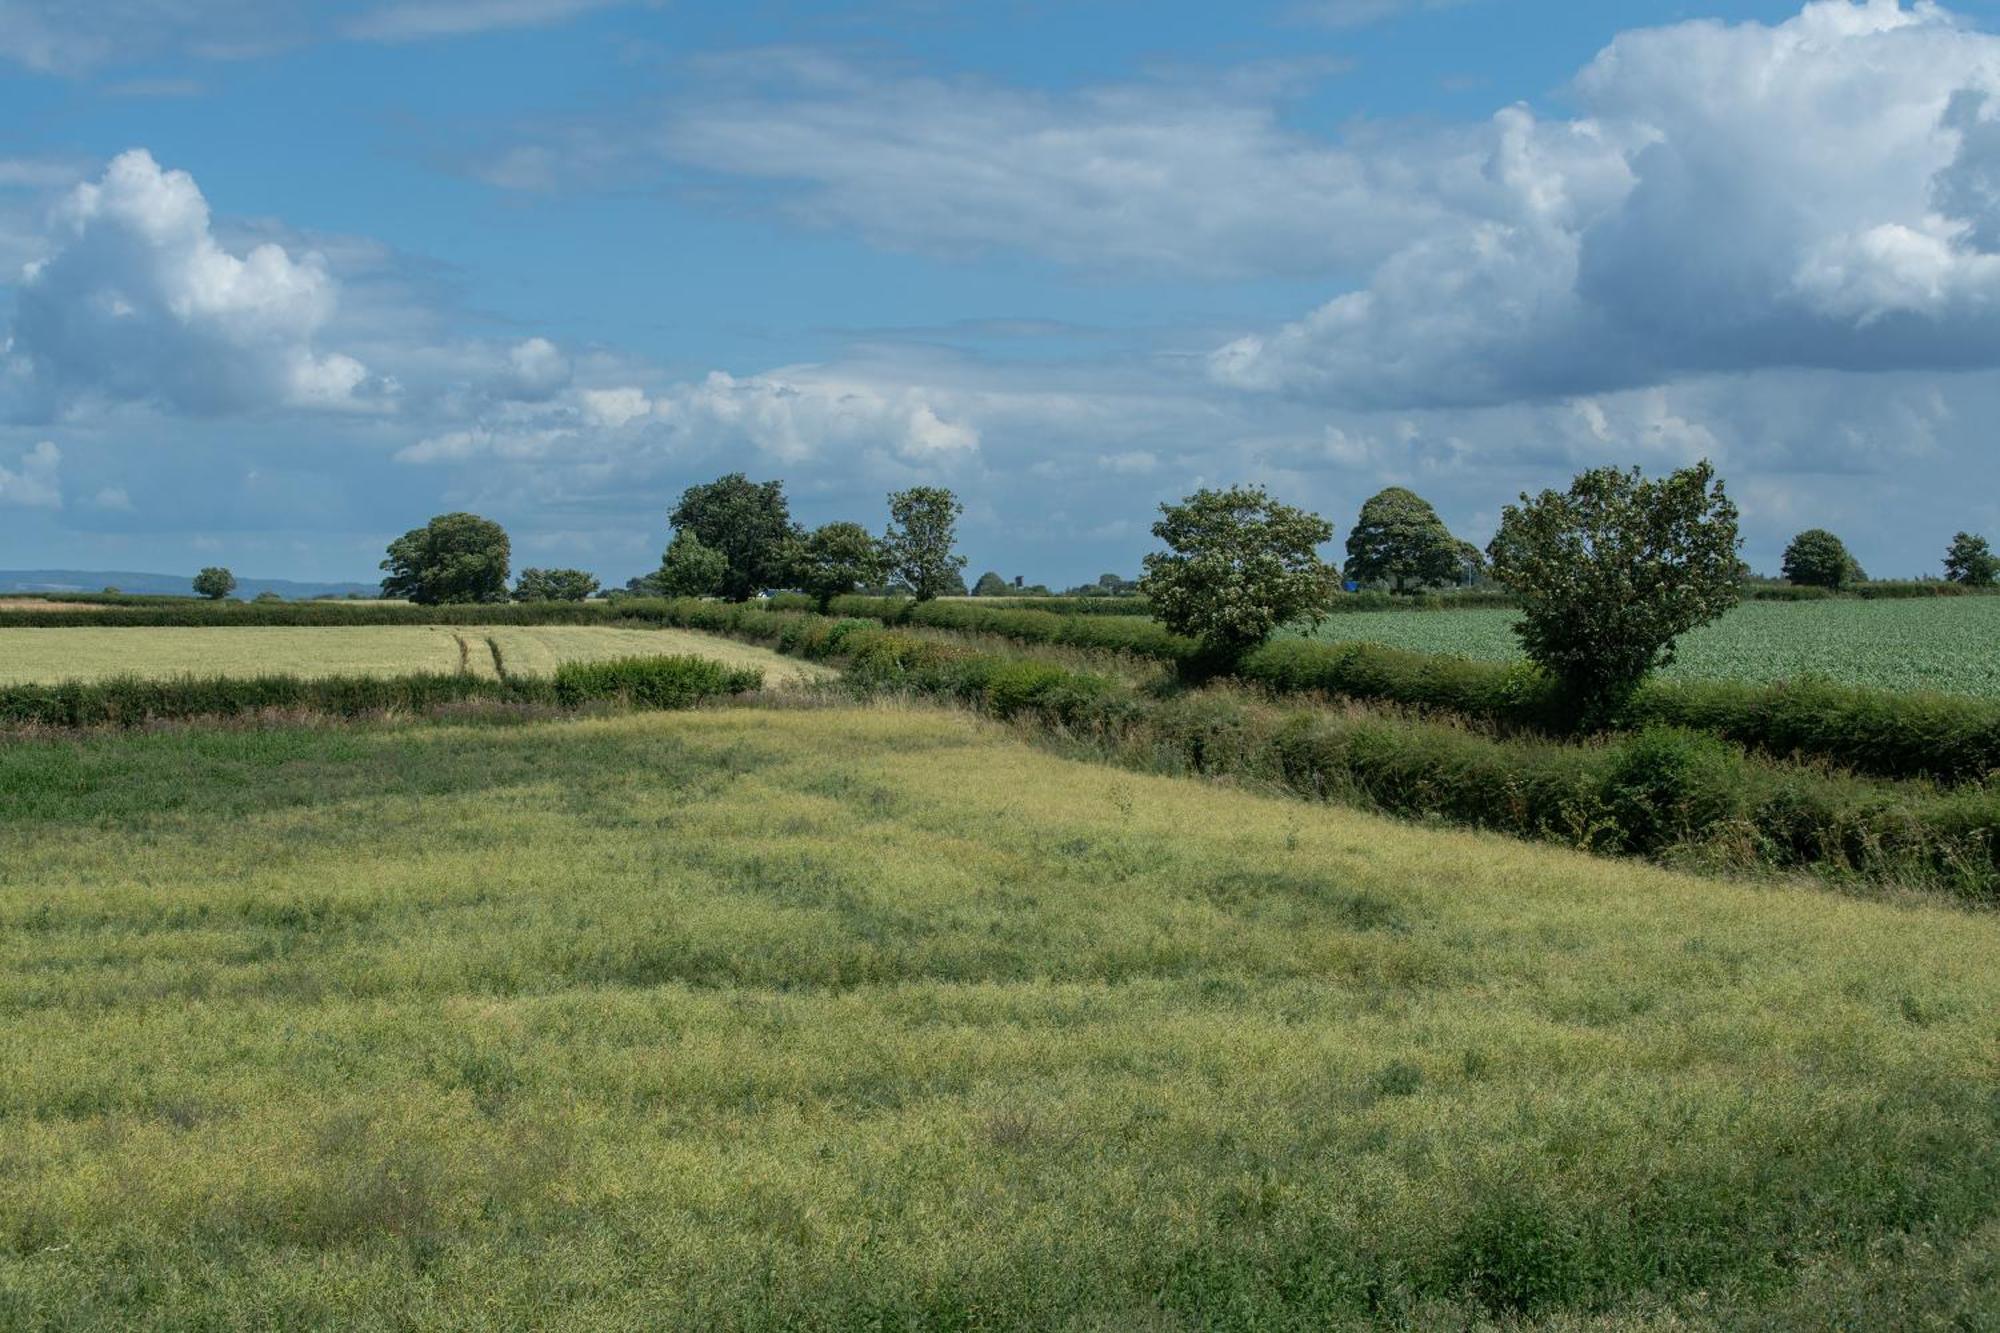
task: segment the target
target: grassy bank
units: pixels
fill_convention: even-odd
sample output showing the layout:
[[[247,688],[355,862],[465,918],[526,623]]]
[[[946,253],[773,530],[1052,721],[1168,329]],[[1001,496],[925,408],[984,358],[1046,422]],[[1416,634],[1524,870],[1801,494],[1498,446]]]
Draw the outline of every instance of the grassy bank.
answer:
[[[12,1328],[592,1326],[598,1328],[1455,1328],[1484,1319],[1629,1328],[1974,1326],[2000,1297],[1992,1015],[2000,1001],[2000,921],[1738,886],[1054,760],[958,717],[868,710],[654,715],[522,728],[195,732],[0,750],[0,1324]]]

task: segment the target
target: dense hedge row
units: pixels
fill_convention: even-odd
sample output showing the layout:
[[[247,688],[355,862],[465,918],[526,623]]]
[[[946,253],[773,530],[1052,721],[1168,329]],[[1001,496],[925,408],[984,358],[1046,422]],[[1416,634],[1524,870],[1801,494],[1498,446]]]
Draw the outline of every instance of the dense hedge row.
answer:
[[[552,678],[514,676],[504,681],[463,674],[419,673],[385,677],[353,676],[308,677],[280,674],[242,677],[116,678],[87,682],[0,686],[0,727],[135,727],[163,720],[240,717],[273,711],[349,717],[388,712],[422,712],[450,704],[479,700],[572,707],[593,701],[618,700],[646,708],[677,708],[759,687],[760,671],[729,668],[700,657],[658,657],[563,665]]]
[[[1809,680],[1772,686],[1722,682],[1654,681],[1643,686],[1620,721],[1625,729],[1672,723],[1783,757],[1810,757],[1875,776],[1969,782],[2000,770],[2000,702],[1916,692],[1889,692]],[[1420,653],[1367,643],[1276,640],[1233,665],[1237,677],[1274,693],[1312,692],[1441,712],[1512,729],[1566,732],[1573,721],[1560,693],[1532,667]],[[997,634],[1023,642],[1125,652],[1189,665],[1199,661],[1198,645],[1137,617],[1062,617],[1043,612],[996,610],[962,602],[884,604],[876,599],[840,599],[835,608],[850,614],[888,614],[895,622]]]
[[[1950,782],[1974,781],[2000,769],[2000,703],[1930,694],[1879,691],[1807,680],[1778,686],[1654,681],[1642,688],[1623,721],[1628,729],[1662,722],[1693,728],[1782,757],[1800,756],[1884,777],[1931,777]],[[1569,720],[1559,696],[1532,669],[1362,644],[1280,639],[1233,666],[1239,677],[1274,693],[1313,692],[1455,714],[1477,722],[1514,729],[1565,730]],[[75,625],[682,624],[694,615],[736,632],[748,617],[781,617],[811,605],[804,597],[741,605],[629,598],[613,603],[544,603],[430,607],[389,604],[304,603],[218,605],[206,602],[95,611],[7,612],[0,625]],[[1197,644],[1140,615],[1065,615],[997,604],[1005,599],[914,602],[899,598],[835,598],[834,611],[884,622],[1001,635],[1022,642],[1131,654],[1206,670]]]
[[[968,703],[991,714],[1052,727],[1145,767],[1273,781],[1296,793],[1611,853],[1806,870],[1832,877],[1929,884],[1983,899],[2000,899],[2000,788],[1976,784],[1945,792],[1924,783],[1891,784],[1764,762],[1709,735],[1660,724],[1604,741],[1567,742],[1536,736],[1496,737],[1435,720],[1286,708],[1244,691],[1210,690],[1160,701],[1104,675],[998,655],[884,626],[879,621],[684,603],[667,612],[686,627],[737,634],[803,657],[842,659],[849,685],[863,692],[902,691]]]
[[[1866,774],[1895,778],[1930,777],[1949,782],[1978,780],[2000,770],[2000,702],[1917,692],[1890,692],[1809,680],[1769,686],[1730,682],[1646,682],[1618,719],[1622,730],[1674,724],[1779,756],[1815,758]],[[1354,699],[1388,702],[1518,728],[1564,731],[1571,721],[1562,695],[1545,677],[1527,665],[1482,662],[1360,643],[1324,643],[1288,640],[1265,645],[1238,664],[1239,677],[1277,693],[1317,691]]]

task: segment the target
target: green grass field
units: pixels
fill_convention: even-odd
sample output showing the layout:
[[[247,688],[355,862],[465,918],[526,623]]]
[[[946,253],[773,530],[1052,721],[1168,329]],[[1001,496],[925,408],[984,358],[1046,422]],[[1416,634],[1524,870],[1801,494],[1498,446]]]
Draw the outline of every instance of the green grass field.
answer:
[[[1836,600],[1794,603],[1746,602],[1719,621],[1682,638],[1678,662],[1665,673],[1669,678],[1774,682],[1814,674],[1845,683],[1889,689],[1923,689],[2000,698],[2000,598],[1972,597],[1878,601]],[[1508,661],[1521,656],[1511,629],[1516,613],[1506,610],[1469,610],[1430,613],[1366,612],[1329,617],[1314,637],[1328,641],[1363,640],[1420,651]]]
[[[496,673],[489,639],[497,642],[509,673],[548,674],[561,662],[643,655],[693,654],[764,669],[769,685],[831,676],[828,669],[724,638],[687,631],[575,626],[522,627],[438,626],[155,628],[10,628],[0,624],[0,685],[129,675],[152,676],[287,673],[309,676],[344,674],[392,675],[418,671],[453,672],[464,669],[489,678]]]
[[[2000,922],[1989,916],[1714,881],[1054,759],[961,716],[880,708],[637,715],[536,725],[200,730],[0,746],[0,1328],[766,1329],[1991,1328],[2000,1305]]]

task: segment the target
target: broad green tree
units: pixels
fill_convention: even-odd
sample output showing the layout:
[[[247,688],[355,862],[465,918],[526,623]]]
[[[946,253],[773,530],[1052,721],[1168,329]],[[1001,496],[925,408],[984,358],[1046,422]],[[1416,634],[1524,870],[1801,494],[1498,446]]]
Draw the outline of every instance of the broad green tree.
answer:
[[[1944,561],[1946,575],[1951,581],[1971,586],[1990,586],[2000,579],[2000,558],[1994,555],[1986,538],[1960,531],[1953,538]]]
[[[884,579],[888,561],[881,542],[860,524],[842,521],[829,523],[811,532],[797,543],[792,563],[793,581],[802,590],[816,599],[821,614],[828,612],[832,599]]]
[[[1382,583],[1394,591],[1413,591],[1456,583],[1463,574],[1459,545],[1433,507],[1414,492],[1402,487],[1388,487],[1366,501],[1346,544],[1345,578],[1361,583]]]
[[[1600,468],[1578,475],[1566,493],[1549,490],[1506,507],[1492,549],[1496,577],[1519,598],[1523,609],[1516,631],[1529,657],[1562,684],[1579,722],[1603,721],[1652,670],[1672,662],[1677,637],[1720,616],[1739,601],[1738,513],[1707,460],[1657,481],[1644,481],[1637,469]]]
[[[224,567],[203,567],[192,581],[193,590],[197,595],[212,600],[220,600],[229,596],[236,588],[237,582],[232,572]]]
[[[541,569],[531,567],[520,571],[513,594],[513,600],[521,602],[566,601],[579,602],[586,600],[599,590],[599,581],[587,571],[570,568]]]
[[[996,571],[987,571],[981,575],[973,586],[971,595],[980,597],[1003,596],[1013,595],[1014,590],[1004,577]]]
[[[670,597],[705,597],[718,595],[726,586],[730,572],[728,560],[722,553],[709,547],[691,530],[678,531],[664,553],[661,567],[650,580],[654,594]]]
[[[387,574],[382,583],[383,597],[407,599],[422,604],[502,602],[506,600],[511,546],[505,530],[497,523],[471,513],[457,512],[434,517],[426,526],[412,530],[391,544],[381,567]]]
[[[917,486],[888,496],[891,522],[883,543],[892,573],[910,588],[913,596],[920,602],[946,595],[962,595],[966,592],[962,572],[966,558],[954,552],[956,520],[963,514],[963,506],[949,489],[932,486]]]
[[[1318,548],[1332,539],[1333,527],[1321,516],[1275,501],[1261,486],[1200,490],[1177,504],[1164,504],[1151,532],[1169,548],[1146,556],[1139,590],[1148,598],[1155,618],[1177,633],[1197,638],[1215,653],[1237,655],[1263,642],[1280,626],[1303,620],[1318,622],[1338,587],[1339,571],[1319,558]]]
[[[753,483],[741,471],[686,490],[669,518],[678,533],[691,533],[706,547],[724,557],[725,573],[716,592],[731,601],[743,601],[766,589],[782,586],[786,581],[786,563],[800,533],[792,521],[781,481]]]
[[[1860,579],[1860,567],[1839,537],[1827,530],[1815,528],[1797,534],[1783,553],[1781,573],[1786,580],[1796,585],[1837,590]]]

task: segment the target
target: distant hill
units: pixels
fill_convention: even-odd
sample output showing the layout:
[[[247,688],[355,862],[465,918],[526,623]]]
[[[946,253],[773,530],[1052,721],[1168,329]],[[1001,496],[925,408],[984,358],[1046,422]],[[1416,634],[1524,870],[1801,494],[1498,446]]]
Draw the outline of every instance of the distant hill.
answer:
[[[72,592],[96,592],[111,586],[126,594],[192,595],[192,577],[128,571],[55,570],[0,570],[0,594],[30,592],[49,593]],[[234,596],[247,599],[269,590],[289,600],[343,596],[351,592],[371,597],[379,596],[379,584],[346,582],[322,583],[240,576]]]

